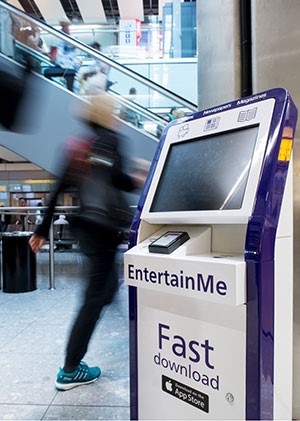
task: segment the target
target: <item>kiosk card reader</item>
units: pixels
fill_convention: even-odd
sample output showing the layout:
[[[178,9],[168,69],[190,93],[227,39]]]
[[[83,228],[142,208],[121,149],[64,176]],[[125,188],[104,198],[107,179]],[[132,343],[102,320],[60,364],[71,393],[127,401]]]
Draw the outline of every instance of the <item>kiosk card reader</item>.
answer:
[[[169,254],[173,252],[175,250],[181,245],[189,239],[189,236],[187,232],[168,231],[161,236],[157,239],[156,239],[149,244],[149,252],[158,253]]]
[[[129,286],[130,306],[130,326],[131,418],[143,420],[193,420],[291,419],[292,401],[292,318],[293,251],[292,148],[298,110],[285,89],[274,89],[196,113],[171,122],[163,133],[134,217],[124,263],[125,281]]]

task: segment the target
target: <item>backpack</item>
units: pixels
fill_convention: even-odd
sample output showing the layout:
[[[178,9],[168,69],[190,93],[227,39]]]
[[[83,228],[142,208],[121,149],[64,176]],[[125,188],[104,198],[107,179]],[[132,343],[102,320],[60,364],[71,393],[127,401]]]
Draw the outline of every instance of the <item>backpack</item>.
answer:
[[[82,136],[78,137],[72,137],[67,138],[65,154],[67,159],[66,166],[66,171],[64,177],[66,183],[75,186],[79,187],[83,180],[87,178],[89,175],[91,168],[90,156],[93,143],[94,139]]]

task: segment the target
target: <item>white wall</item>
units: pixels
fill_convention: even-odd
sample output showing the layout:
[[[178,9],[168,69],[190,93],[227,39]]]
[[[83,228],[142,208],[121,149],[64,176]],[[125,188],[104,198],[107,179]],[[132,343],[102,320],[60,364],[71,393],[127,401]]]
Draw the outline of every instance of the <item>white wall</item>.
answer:
[[[253,88],[254,93],[277,87],[286,88],[290,93],[300,113],[300,0],[251,0],[252,12]],[[199,107],[201,109],[233,100],[241,96],[240,80],[240,68],[239,2],[234,0],[218,0],[204,1],[198,0],[197,20],[199,61],[198,65]],[[300,118],[298,120],[294,149],[294,350],[293,419],[300,419],[300,304],[300,178]]]
[[[240,97],[241,78],[240,75],[240,41],[239,18],[239,0],[217,0],[205,1],[197,0],[197,26],[198,48],[198,105],[200,110],[235,99]]]

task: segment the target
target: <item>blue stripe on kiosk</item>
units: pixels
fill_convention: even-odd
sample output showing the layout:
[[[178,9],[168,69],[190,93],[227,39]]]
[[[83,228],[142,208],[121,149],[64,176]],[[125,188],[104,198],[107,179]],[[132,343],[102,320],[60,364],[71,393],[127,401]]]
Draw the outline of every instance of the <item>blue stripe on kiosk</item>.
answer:
[[[297,117],[297,110],[287,91],[279,88],[208,109],[172,122],[164,130],[133,220],[129,241],[129,250],[124,254],[125,281],[129,286],[130,334],[130,381],[131,419],[207,420],[276,419],[291,419],[292,401],[293,215],[292,170],[292,149]],[[184,233],[184,241],[174,238]]]

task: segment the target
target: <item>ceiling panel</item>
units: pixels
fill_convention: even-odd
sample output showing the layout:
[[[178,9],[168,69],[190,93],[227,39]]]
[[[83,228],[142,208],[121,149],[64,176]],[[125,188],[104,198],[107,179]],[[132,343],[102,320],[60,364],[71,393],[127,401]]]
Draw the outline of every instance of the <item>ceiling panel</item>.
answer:
[[[101,1],[91,0],[77,0],[77,4],[81,14],[84,23],[104,23],[107,21],[106,16],[103,5]]]
[[[23,8],[18,0],[9,0],[6,2],[17,8],[23,11]]]
[[[118,16],[122,19],[138,19],[142,21],[144,20],[144,15],[143,0],[130,0],[132,1],[124,0],[118,0],[118,4],[120,16]]]
[[[66,15],[64,10],[59,0],[35,0],[35,2],[43,16],[45,20],[48,24],[54,25],[59,23],[60,19]]]

